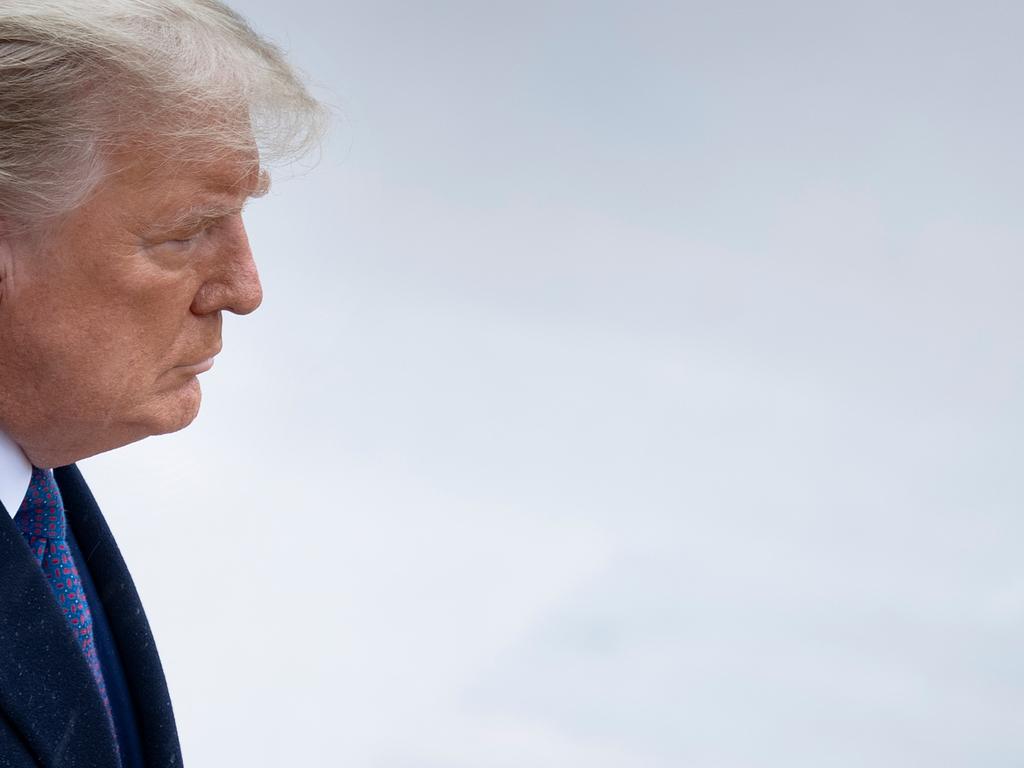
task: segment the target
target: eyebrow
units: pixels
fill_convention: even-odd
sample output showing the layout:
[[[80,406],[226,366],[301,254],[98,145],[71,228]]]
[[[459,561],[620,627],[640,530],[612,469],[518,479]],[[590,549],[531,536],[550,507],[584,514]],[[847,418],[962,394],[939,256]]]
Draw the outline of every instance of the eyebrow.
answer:
[[[211,200],[195,204],[154,222],[150,228],[156,228],[165,231],[174,231],[198,229],[229,216],[240,214],[252,199],[263,197],[269,192],[271,184],[270,175],[265,170],[261,170],[255,187],[240,204],[236,199],[229,203],[219,203]]]
[[[199,227],[216,221],[225,217],[241,213],[252,199],[263,197],[269,192],[271,185],[270,175],[264,170],[260,170],[256,187],[250,192],[241,204],[235,203],[228,204],[204,203],[194,205],[172,217],[162,224],[169,229],[181,229]]]
[[[192,206],[170,217],[159,222],[160,228],[173,231],[196,228],[215,222],[225,217],[241,213],[245,207],[245,203],[230,205],[202,204]]]

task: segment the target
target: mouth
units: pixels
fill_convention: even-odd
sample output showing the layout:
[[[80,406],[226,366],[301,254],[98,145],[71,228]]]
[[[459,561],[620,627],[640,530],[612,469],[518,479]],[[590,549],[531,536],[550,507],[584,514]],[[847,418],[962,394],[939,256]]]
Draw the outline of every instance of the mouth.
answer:
[[[208,371],[213,367],[214,362],[214,358],[210,357],[205,360],[192,364],[177,367],[187,374],[194,375]]]
[[[213,366],[215,356],[222,350],[219,345],[216,350],[206,358],[194,363],[178,366],[177,368],[190,375],[195,375],[210,370]]]

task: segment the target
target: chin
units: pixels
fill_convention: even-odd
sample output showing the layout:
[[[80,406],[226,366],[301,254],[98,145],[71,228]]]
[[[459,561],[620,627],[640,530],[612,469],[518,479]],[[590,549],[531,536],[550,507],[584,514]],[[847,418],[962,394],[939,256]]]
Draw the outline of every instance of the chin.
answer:
[[[186,382],[178,391],[167,397],[165,401],[160,404],[160,412],[154,422],[154,431],[150,434],[165,434],[178,431],[190,425],[196,418],[200,409],[202,397],[200,384],[196,378],[192,377],[190,381]]]

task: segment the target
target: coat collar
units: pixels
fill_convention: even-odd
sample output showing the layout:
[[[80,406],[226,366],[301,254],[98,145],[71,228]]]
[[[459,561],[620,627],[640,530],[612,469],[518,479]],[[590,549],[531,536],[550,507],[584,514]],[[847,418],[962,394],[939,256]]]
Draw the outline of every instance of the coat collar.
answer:
[[[54,469],[68,519],[106,614],[122,665],[134,707],[145,765],[160,768],[182,765],[182,761],[171,701],[155,641],[133,581],[112,534],[78,468],[74,464]]]

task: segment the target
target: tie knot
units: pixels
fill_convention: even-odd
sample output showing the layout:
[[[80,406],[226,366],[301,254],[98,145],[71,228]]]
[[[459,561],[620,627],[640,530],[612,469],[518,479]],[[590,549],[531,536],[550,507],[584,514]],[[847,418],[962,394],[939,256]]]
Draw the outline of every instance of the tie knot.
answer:
[[[14,519],[20,531],[26,536],[59,540],[64,540],[66,522],[62,500],[52,470],[33,467],[29,489]]]

